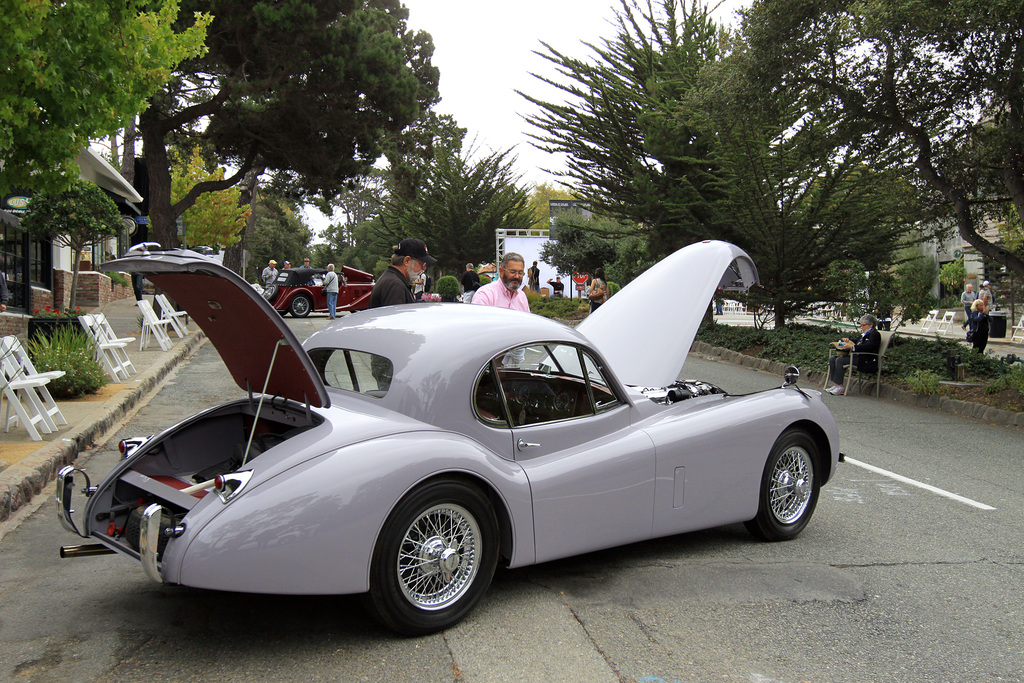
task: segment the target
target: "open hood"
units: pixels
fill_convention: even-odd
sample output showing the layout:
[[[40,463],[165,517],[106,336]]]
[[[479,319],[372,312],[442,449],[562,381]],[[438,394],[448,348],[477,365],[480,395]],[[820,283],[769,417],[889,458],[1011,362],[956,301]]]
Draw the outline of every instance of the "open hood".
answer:
[[[604,356],[619,379],[627,385],[646,387],[666,386],[677,379],[700,324],[718,287],[728,291],[742,291],[759,282],[756,268],[745,251],[727,242],[705,241],[684,247],[656,264],[619,291],[577,327]]]
[[[238,386],[247,391],[262,392],[265,382],[267,395],[278,396],[319,407],[328,407],[330,403],[325,387],[301,344],[279,314],[255,289],[236,274],[210,258],[188,250],[171,250],[138,253],[104,263],[100,269],[107,272],[141,273],[163,291],[190,315],[214,345]],[[272,358],[273,369],[268,379]]]

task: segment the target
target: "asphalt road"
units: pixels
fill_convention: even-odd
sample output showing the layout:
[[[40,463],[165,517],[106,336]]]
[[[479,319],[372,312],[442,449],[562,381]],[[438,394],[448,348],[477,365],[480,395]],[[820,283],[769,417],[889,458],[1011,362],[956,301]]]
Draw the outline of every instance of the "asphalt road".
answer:
[[[846,463],[823,492],[814,520],[796,541],[777,544],[756,543],[739,525],[648,542],[525,569],[500,571],[485,600],[463,623],[441,634],[417,639],[398,638],[373,623],[354,597],[282,597],[222,593],[153,584],[133,563],[113,555],[61,561],[56,549],[77,540],[57,524],[52,496],[0,527],[0,676],[3,681],[596,681],[747,681],[753,683],[819,681],[1024,681],[1024,432],[860,396],[829,397],[848,457],[904,478]],[[208,344],[112,439],[153,432],[212,403],[240,395]],[[682,374],[711,381],[736,394],[780,384],[779,378],[743,368],[691,358]],[[117,458],[113,450],[101,448],[84,463],[91,475],[102,476]],[[319,322],[295,322],[302,337]]]

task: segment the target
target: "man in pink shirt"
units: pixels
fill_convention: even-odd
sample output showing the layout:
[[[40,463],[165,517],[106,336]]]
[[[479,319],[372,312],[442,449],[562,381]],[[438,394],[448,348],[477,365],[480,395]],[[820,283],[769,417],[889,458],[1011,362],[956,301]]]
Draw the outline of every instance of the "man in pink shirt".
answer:
[[[525,263],[521,255],[510,251],[502,259],[499,266],[499,278],[478,289],[472,299],[471,304],[488,305],[530,312],[527,297],[521,289],[523,278],[525,274]]]

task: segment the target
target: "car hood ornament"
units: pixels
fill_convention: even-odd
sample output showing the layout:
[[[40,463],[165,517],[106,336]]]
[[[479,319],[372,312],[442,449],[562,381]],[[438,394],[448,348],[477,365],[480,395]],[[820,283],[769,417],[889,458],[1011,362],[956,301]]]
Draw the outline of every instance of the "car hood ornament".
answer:
[[[726,291],[743,291],[759,282],[757,270],[749,256],[740,247],[721,241],[703,241],[680,249],[653,266],[623,288],[575,328],[588,338],[607,360],[610,366],[623,383],[632,386],[666,386],[677,380],[701,322],[718,287]]]

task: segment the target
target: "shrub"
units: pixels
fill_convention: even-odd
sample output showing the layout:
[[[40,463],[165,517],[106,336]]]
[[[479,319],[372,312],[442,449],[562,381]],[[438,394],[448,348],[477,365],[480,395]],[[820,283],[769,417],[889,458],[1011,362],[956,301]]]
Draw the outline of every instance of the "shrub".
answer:
[[[459,281],[453,276],[448,275],[439,278],[434,286],[434,292],[439,295],[443,301],[455,301],[460,293]]]
[[[536,294],[527,293],[528,300],[531,312],[549,318],[568,318],[580,311],[582,306],[589,310],[586,300],[574,299],[542,297]]]
[[[609,298],[621,289],[620,285],[614,282],[609,281],[607,284],[608,290],[608,296]]]
[[[116,272],[112,272],[108,274],[108,276],[113,284],[121,286],[126,286],[130,285],[130,280],[126,277],[120,273]]]
[[[927,395],[934,395],[939,393],[940,381],[939,375],[930,370],[915,370],[907,379],[910,389],[915,392]]]
[[[28,351],[38,372],[61,370],[65,372],[64,376],[50,381],[47,387],[54,397],[62,399],[77,398],[88,393],[94,393],[108,382],[107,376],[101,366],[93,357],[92,343],[85,333],[68,326],[56,330],[52,336],[34,340],[28,343]]]

